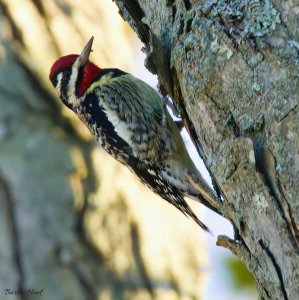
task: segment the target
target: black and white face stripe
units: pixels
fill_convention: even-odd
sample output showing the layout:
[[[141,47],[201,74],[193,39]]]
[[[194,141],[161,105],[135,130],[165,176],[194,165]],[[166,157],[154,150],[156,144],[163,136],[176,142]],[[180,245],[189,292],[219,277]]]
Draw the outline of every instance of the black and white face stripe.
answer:
[[[71,71],[72,70],[68,69],[61,72],[54,78],[53,83],[54,84],[56,89],[59,96],[59,97],[67,107],[71,108],[71,106],[68,100],[68,94],[69,86],[71,75]],[[56,82],[56,86],[55,84]]]

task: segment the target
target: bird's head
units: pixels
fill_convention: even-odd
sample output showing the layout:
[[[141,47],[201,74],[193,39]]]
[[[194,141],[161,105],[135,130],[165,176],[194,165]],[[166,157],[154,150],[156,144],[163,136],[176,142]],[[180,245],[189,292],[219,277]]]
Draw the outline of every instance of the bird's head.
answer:
[[[72,54],[60,57],[52,66],[50,71],[49,78],[56,89],[59,96],[65,105],[72,109],[77,102],[80,97],[82,97],[88,88],[100,73],[103,70],[97,66],[93,63],[89,61],[89,56],[92,50],[93,37],[92,36],[82,51],[80,55]]]

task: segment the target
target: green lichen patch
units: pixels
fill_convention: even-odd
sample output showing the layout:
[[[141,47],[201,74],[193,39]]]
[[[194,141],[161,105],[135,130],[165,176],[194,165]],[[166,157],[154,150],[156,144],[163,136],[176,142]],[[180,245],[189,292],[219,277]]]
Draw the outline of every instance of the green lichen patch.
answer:
[[[281,23],[280,14],[274,6],[271,0],[245,0],[247,1],[237,0],[228,1],[220,0],[211,0],[205,2],[203,6],[203,12],[215,18],[219,17],[226,27],[228,27],[230,32],[237,33],[242,37],[253,35],[253,36],[260,37],[270,33],[275,30],[277,25]]]
[[[253,197],[253,199],[254,203],[255,201],[256,207],[259,213],[264,213],[267,208],[268,208],[269,204],[266,199],[264,195],[260,193],[256,193]]]
[[[210,47],[213,53],[218,53],[224,57],[224,58],[229,59],[232,57],[233,53],[233,51],[225,44],[221,42],[219,42],[217,38],[213,40]]]

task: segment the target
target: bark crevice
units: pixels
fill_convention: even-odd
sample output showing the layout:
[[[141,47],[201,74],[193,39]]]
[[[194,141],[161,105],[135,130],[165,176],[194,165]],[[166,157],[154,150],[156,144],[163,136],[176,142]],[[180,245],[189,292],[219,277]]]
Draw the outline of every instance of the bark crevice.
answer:
[[[259,242],[259,243],[264,251],[265,249],[265,251],[271,260],[274,267],[277,273],[278,277],[280,281],[280,284],[281,288],[284,298],[284,300],[289,300],[289,298],[288,298],[284,283],[284,281],[281,269],[275,258],[273,254],[270,250],[261,239]]]

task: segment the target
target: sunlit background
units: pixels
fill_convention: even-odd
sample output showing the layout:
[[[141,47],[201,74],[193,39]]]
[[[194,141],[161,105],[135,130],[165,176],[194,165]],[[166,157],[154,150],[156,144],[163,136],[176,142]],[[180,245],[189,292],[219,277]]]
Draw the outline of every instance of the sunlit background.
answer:
[[[161,299],[246,300],[257,299],[254,280],[243,265],[225,249],[215,246],[217,234],[234,235],[228,222],[194,202],[190,202],[197,214],[212,230],[215,238],[203,232],[198,226],[142,185],[133,174],[111,158],[97,146],[88,131],[70,111],[61,105],[48,79],[48,74],[52,63],[61,55],[80,52],[88,39],[93,35],[95,40],[91,59],[101,67],[116,67],[131,73],[157,88],[157,78],[146,70],[143,63],[145,57],[141,50],[142,45],[133,31],[120,17],[116,5],[110,0],[0,0],[0,104],[0,198],[2,210],[0,214],[1,231],[0,236],[0,287],[1,299],[5,289],[32,288],[45,289],[39,299]],[[183,129],[183,137],[195,163],[209,182],[209,176],[186,133]]]

